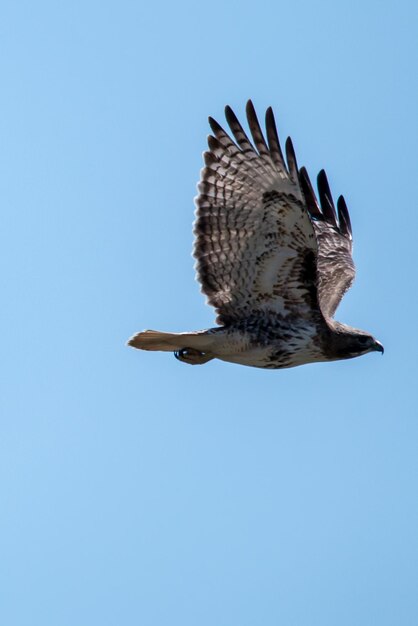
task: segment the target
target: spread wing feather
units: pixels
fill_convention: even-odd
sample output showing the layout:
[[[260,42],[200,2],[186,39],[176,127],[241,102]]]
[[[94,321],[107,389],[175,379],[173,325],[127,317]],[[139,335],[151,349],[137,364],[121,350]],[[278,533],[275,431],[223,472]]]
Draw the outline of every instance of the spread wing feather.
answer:
[[[318,280],[319,303],[324,317],[332,317],[345,293],[350,288],[355,276],[355,269],[352,257],[352,232],[350,219],[347,207],[343,196],[338,197],[336,212],[325,171],[321,170],[317,178],[320,203],[319,205],[306,170],[303,166],[300,170],[300,180],[308,210],[312,218],[318,244],[317,270]]]
[[[282,154],[272,111],[268,110],[266,116],[267,143],[261,130],[251,100],[247,105],[247,117],[252,139],[250,140],[230,107],[226,107],[225,114],[235,142],[214,119],[209,118],[213,135],[208,138],[209,151],[204,153],[205,166],[202,170],[196,202],[195,240],[194,253],[198,278],[210,304],[217,309],[218,323],[227,324],[256,312],[267,311],[284,316],[292,313],[310,320],[319,313],[316,270],[317,242],[313,225],[307,211],[298,173],[296,158],[290,138],[286,143],[287,167]]]
[[[235,142],[214,119],[208,118],[213,134],[208,137],[209,150],[203,154],[205,163],[198,188],[194,253],[198,278],[210,304],[217,309],[217,323],[228,324],[256,312],[269,311],[282,316],[294,314],[309,320],[332,317],[344,294],[352,284],[355,272],[352,257],[352,235],[350,219],[344,199],[341,195],[335,208],[325,172],[321,170],[318,176],[319,204],[305,168],[298,169],[295,153],[290,138],[285,143],[286,163],[283,156],[272,109],[266,111],[266,140],[250,100],[246,109],[251,141],[231,108],[227,106],[224,112]]]

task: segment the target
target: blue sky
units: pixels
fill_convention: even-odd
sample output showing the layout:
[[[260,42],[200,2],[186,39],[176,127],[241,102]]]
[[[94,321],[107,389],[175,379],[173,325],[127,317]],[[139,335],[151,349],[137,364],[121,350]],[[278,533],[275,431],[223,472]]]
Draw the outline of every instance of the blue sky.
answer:
[[[0,144],[2,339],[0,465],[0,622],[9,626],[178,626],[327,626],[416,625],[418,621],[418,567],[417,254],[417,6],[415,2],[210,2],[40,2],[3,2],[0,8],[0,51],[1,93]],[[300,164],[307,166],[312,178],[325,166],[335,196],[344,193],[352,216],[358,279],[338,311],[337,319],[372,332],[385,346],[385,355],[279,371],[260,371],[214,361],[203,367],[187,367],[167,354],[139,353],[123,345],[131,333],[148,327],[169,330],[201,329],[213,325],[214,315],[199,292],[191,259],[193,202],[211,115],[223,122],[223,105],[230,104],[241,118],[249,96],[260,113],[272,104],[282,139],[291,134]]]

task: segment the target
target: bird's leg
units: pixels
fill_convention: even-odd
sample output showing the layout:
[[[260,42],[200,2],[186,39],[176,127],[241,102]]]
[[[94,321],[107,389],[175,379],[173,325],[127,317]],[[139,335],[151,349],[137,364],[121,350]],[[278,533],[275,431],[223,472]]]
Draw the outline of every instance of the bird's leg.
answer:
[[[208,355],[198,350],[191,348],[185,348],[174,352],[174,356],[180,361],[193,365],[204,364],[213,359],[214,357]]]

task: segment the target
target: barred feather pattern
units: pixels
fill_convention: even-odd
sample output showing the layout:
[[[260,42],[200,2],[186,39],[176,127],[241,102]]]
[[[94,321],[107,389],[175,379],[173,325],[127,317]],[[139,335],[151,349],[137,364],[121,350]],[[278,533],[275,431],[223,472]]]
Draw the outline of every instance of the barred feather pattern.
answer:
[[[312,220],[318,245],[317,272],[319,301],[322,313],[327,319],[332,318],[341,300],[352,284],[355,276],[355,268],[352,257],[352,229],[348,211],[343,195],[338,198],[336,210],[325,171],[321,170],[317,178],[320,203],[318,202],[307,172],[305,168],[301,168],[299,175],[308,211]]]
[[[317,253],[317,243],[312,223],[307,212],[299,180],[295,156],[290,140],[286,144],[287,166],[283,158],[271,109],[267,113],[266,121],[269,146],[265,140],[259,126],[252,103],[248,102],[247,113],[253,144],[228,106],[225,113],[236,142],[210,117],[213,134],[208,141],[210,150],[204,153],[205,164],[198,187],[194,253],[198,278],[210,304],[215,307],[218,315],[217,322],[226,325],[260,311],[286,316],[293,313],[310,319],[313,309],[318,310],[316,288],[315,261]]]
[[[205,166],[202,170],[196,201],[195,241],[194,252],[198,279],[210,305],[216,308],[218,324],[227,325],[261,311],[285,317],[292,314],[318,324],[318,317],[331,318],[344,294],[352,284],[355,272],[352,257],[352,240],[350,219],[344,199],[340,197],[335,208],[325,172],[321,171],[318,177],[319,203],[305,168],[299,170],[290,137],[286,142],[286,162],[283,156],[272,110],[268,109],[266,115],[266,142],[253,106],[250,100],[247,105],[247,117],[252,139],[250,140],[230,107],[226,107],[225,113],[234,141],[214,119],[208,118],[214,135],[208,137],[209,151],[204,153]]]

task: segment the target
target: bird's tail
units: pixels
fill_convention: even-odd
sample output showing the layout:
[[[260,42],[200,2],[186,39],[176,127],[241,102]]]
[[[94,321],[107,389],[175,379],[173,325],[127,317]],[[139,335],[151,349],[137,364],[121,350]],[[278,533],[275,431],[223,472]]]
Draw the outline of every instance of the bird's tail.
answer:
[[[153,351],[167,351],[171,352],[181,350],[185,348],[192,348],[203,351],[207,350],[212,342],[206,331],[201,331],[189,333],[170,333],[151,330],[145,330],[134,335],[128,340],[127,345],[131,346],[138,349]]]

